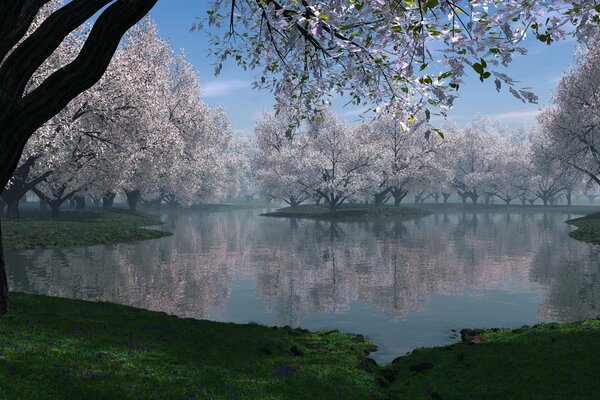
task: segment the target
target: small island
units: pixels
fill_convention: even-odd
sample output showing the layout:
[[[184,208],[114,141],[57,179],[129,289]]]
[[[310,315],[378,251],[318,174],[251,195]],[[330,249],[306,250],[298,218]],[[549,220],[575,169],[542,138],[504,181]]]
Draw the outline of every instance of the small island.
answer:
[[[417,218],[430,215],[431,212],[420,208],[404,206],[380,206],[365,204],[348,204],[340,206],[332,212],[328,206],[311,204],[292,207],[285,207],[272,212],[263,213],[262,216],[286,218],[317,219],[356,220],[379,218]]]

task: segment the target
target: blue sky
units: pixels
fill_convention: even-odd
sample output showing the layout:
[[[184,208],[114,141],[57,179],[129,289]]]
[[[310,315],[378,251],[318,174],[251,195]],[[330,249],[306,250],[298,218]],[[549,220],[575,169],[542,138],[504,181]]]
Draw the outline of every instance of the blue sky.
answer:
[[[218,77],[214,77],[214,60],[208,57],[208,48],[205,35],[199,32],[190,32],[190,27],[198,17],[205,15],[208,0],[160,0],[150,14],[156,21],[161,35],[170,41],[174,49],[184,49],[188,57],[199,73],[204,93],[204,102],[214,106],[222,106],[229,111],[234,128],[245,131],[252,131],[255,122],[263,109],[273,105],[273,95],[267,91],[252,90],[250,86],[255,72],[246,72],[233,63],[226,64]],[[573,51],[576,43],[572,40],[556,43],[548,46],[531,38],[527,43],[530,53],[526,56],[517,56],[508,70],[511,77],[522,82],[522,86],[531,87],[540,100],[538,105],[524,104],[510,95],[509,91],[496,92],[492,81],[481,83],[474,72],[467,79],[466,84],[461,86],[459,93],[460,97],[450,111],[448,120],[464,124],[476,114],[484,114],[512,125],[530,124],[535,122],[536,111],[542,106],[550,103],[552,93],[565,69],[573,63]],[[334,102],[334,108],[340,117],[350,122],[358,121],[361,109],[342,105],[348,101]]]

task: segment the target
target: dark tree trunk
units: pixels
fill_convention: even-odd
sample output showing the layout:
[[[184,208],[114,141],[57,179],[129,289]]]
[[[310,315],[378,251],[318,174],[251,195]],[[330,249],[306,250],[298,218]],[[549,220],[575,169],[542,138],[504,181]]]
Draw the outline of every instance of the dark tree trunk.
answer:
[[[447,204],[449,199],[451,195],[451,193],[442,193],[443,199],[443,203],[446,204]]]
[[[467,196],[472,200],[473,205],[474,204],[478,204],[477,203],[479,196],[475,194],[471,194]]]
[[[102,196],[102,205],[103,209],[108,209],[113,207],[114,200],[116,196],[116,193],[109,193]]]
[[[521,197],[520,200],[523,206],[524,205],[525,205],[527,201],[527,200],[525,197]]]
[[[85,209],[86,207],[86,203],[85,196],[75,196],[74,198],[76,206],[76,209]]]
[[[567,201],[567,205],[570,206],[572,205],[572,194],[571,192],[567,192],[565,196]]]
[[[13,202],[7,203],[7,210],[6,215],[7,219],[11,219],[16,220],[20,219],[19,202],[20,201],[15,201],[17,202]]]
[[[56,204],[52,203],[54,204],[50,204],[50,206],[52,213],[52,218],[55,219],[59,219],[60,215],[60,204]]]
[[[400,206],[401,203],[408,193],[405,191],[398,189],[394,190],[391,191],[392,195],[394,198],[394,206]]]
[[[379,193],[374,195],[374,204],[378,206],[385,204],[389,198],[387,192],[382,192],[384,193]]]
[[[100,208],[101,206],[101,198],[97,197],[92,197],[92,200],[95,208]]]
[[[9,290],[7,277],[3,251],[2,240],[1,221],[0,224],[0,315],[6,314],[9,310]]]
[[[125,192],[127,199],[127,203],[129,207],[130,211],[135,212],[137,209],[137,205],[141,197],[141,193],[138,189],[133,191],[125,191]]]
[[[38,11],[49,1],[19,0],[19,1],[0,1],[0,189],[5,187],[16,169],[27,141],[35,131],[64,108],[74,98],[92,86],[102,77],[125,32],[145,15],[153,7],[157,0],[72,0],[55,12],[40,25],[26,40],[22,40]],[[68,35],[99,12],[93,27],[76,59],[54,72],[32,91],[25,95],[25,89],[33,74],[54,52]],[[9,301],[3,254],[0,250],[0,315],[7,313]]]

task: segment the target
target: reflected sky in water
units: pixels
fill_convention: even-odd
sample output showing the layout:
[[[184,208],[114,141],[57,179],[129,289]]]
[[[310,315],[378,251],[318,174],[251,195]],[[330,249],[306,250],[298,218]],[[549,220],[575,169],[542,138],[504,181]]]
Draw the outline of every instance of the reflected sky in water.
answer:
[[[310,329],[336,329],[366,334],[380,347],[372,356],[381,363],[418,347],[448,344],[456,341],[451,330],[467,327],[519,326],[544,321],[568,321],[600,316],[600,248],[574,241],[567,234],[573,228],[563,222],[577,215],[542,213],[502,213],[470,212],[441,213],[409,221],[394,220],[340,223],[260,217],[258,211],[241,210],[222,212],[175,212],[162,214],[165,229],[174,233],[173,237],[138,243],[39,251],[11,252],[7,254],[8,273],[13,290],[91,300],[105,300],[189,317],[225,321],[300,326]]]

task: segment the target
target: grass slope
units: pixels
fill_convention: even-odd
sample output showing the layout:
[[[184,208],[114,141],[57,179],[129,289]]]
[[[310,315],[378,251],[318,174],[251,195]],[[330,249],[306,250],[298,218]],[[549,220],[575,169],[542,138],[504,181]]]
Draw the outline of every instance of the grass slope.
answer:
[[[154,216],[118,210],[106,211],[93,211],[61,211],[61,218],[57,220],[52,219],[49,213],[38,211],[22,212],[22,220],[2,220],[2,227],[3,241],[5,250],[23,250],[35,248],[53,248],[114,243],[158,238],[170,235],[169,232],[139,228],[143,226],[158,225],[162,222]]]
[[[386,368],[386,375],[393,381],[387,391],[390,399],[512,399],[576,399],[587,400],[598,397],[600,390],[600,320],[593,320],[584,322],[562,324],[552,323],[517,329],[497,329],[484,331],[475,337],[479,344],[464,342],[453,346],[417,349],[408,355],[397,359]]]
[[[578,240],[588,243],[596,244],[600,244],[600,213],[595,213],[583,217],[567,221],[567,223],[571,224],[577,227],[578,229],[572,232],[570,232],[570,236]]]
[[[514,329],[498,329],[462,331],[465,342],[443,347],[418,349],[381,368],[364,356],[375,347],[361,336],[331,331],[317,332],[267,327],[256,324],[237,324],[178,318],[164,314],[107,303],[99,303],[14,293],[11,312],[0,319],[0,392],[9,398],[40,399],[68,398],[73,399],[337,399],[474,399],[593,399],[600,391],[600,320],[561,324],[549,323]]]
[[[330,331],[313,333],[281,328],[275,329],[255,324],[244,325],[178,318],[161,313],[106,303],[98,303],[13,293],[11,313],[0,318],[0,393],[10,398],[39,399],[316,399],[370,399],[377,389],[372,375],[359,367],[359,363],[373,346],[359,336]]]
[[[343,219],[347,220],[395,217],[400,218],[416,218],[425,216],[430,214],[429,211],[418,208],[402,206],[401,207],[387,206],[359,205],[347,204],[339,207],[333,214],[329,212],[329,207],[322,205],[303,205],[296,207],[288,207],[279,209],[274,212],[265,213],[260,215],[272,217],[295,218],[328,219]]]

